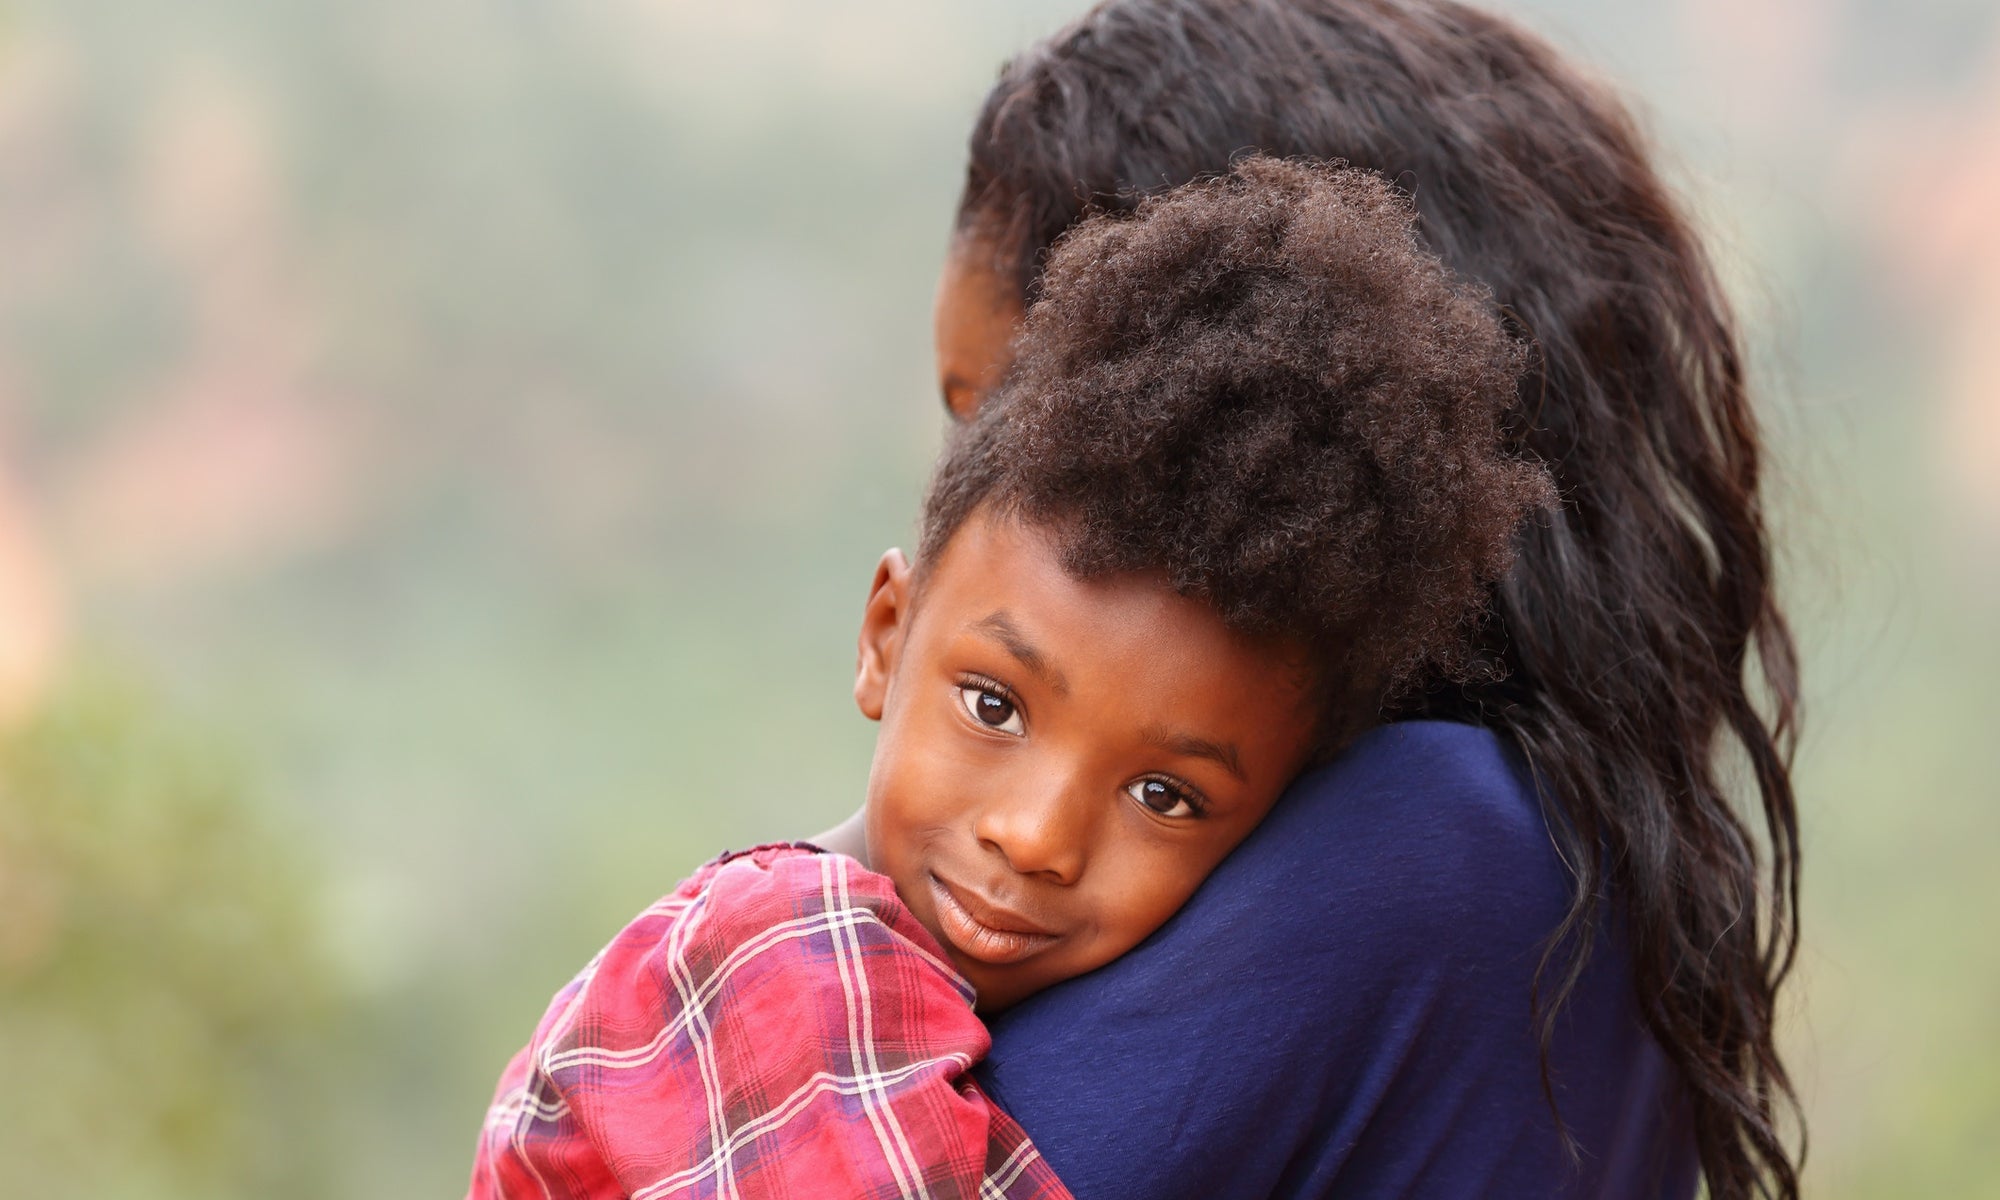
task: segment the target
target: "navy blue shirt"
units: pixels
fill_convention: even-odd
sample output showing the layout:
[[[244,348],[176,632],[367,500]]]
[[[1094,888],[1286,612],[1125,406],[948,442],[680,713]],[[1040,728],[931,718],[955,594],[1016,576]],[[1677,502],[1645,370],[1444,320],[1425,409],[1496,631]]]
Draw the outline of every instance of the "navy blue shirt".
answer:
[[[1036,995],[993,1020],[994,1047],[979,1079],[1024,1126],[1079,1200],[1120,1197],[1262,1200],[1267,1197],[1635,1197],[1688,1200],[1697,1180],[1691,1128],[1675,1074],[1637,1015],[1624,937],[1611,921],[1558,1028],[1552,1060],[1559,1109],[1583,1153],[1574,1163],[1560,1143],[1541,1084],[1529,989],[1543,944],[1566,911],[1571,885],[1519,760],[1489,731],[1429,720],[1376,729],[1333,764],[1306,774],[1166,927],[1106,968]]]

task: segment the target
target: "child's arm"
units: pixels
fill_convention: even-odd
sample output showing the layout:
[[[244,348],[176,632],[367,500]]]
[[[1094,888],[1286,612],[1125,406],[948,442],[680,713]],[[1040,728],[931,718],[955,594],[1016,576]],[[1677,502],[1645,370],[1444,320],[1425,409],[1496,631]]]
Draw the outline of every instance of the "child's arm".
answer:
[[[469,1198],[504,1197],[932,1197],[1068,1199],[1068,1194],[1017,1125],[973,1083],[969,1071],[990,1044],[963,980],[945,964],[885,880],[843,857],[776,847],[725,860],[640,916],[556,999],[529,1046],[509,1065],[482,1132]]]

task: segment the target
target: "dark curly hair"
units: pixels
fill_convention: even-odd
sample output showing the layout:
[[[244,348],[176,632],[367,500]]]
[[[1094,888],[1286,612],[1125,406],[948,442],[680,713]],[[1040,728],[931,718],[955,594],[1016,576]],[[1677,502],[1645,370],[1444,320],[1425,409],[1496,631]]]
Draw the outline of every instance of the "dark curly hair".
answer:
[[[1086,214],[1130,210],[1155,191],[1222,172],[1243,152],[1340,160],[1381,173],[1414,193],[1422,239],[1459,275],[1489,287],[1510,328],[1534,347],[1507,435],[1552,468],[1564,504],[1528,525],[1482,641],[1506,672],[1465,682],[1441,679],[1399,710],[1484,724],[1509,737],[1533,766],[1562,856],[1575,873],[1570,911],[1550,937],[1533,1001],[1546,1061],[1554,1028],[1606,921],[1626,923],[1640,1012],[1687,1085],[1704,1180],[1713,1200],[1797,1196],[1802,1147],[1789,1149],[1780,1116],[1798,1107],[1773,1034],[1776,997],[1797,952],[1799,832],[1790,772],[1800,704],[1795,646],[1775,597],[1760,488],[1762,452],[1737,325],[1697,235],[1652,166],[1648,144],[1619,100],[1515,23],[1450,0],[1110,0],[1005,65],[973,129],[959,227],[983,239],[999,273],[1033,297],[1047,248]],[[1745,812],[1731,801],[1740,770]]]
[[[1159,570],[1176,591],[1207,601],[1233,629],[1303,641],[1325,702],[1322,753],[1379,719],[1382,702],[1427,675],[1465,676],[1478,616],[1513,558],[1512,537],[1527,512],[1555,501],[1547,472],[1502,446],[1501,413],[1513,401],[1524,352],[1501,328],[1484,293],[1459,283],[1416,242],[1411,206],[1382,179],[1364,172],[1251,157],[1220,178],[1191,184],[1141,203],[1131,217],[1086,219],[1050,255],[1039,301],[1027,316],[1010,379],[957,434],[936,470],[926,501],[919,563],[930,561],[977,507],[1054,530],[1066,569],[1080,576]]]

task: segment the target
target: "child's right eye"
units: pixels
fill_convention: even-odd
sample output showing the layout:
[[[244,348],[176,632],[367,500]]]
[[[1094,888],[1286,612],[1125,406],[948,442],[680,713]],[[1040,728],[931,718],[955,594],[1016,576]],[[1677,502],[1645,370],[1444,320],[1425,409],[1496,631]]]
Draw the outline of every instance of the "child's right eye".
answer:
[[[963,684],[958,689],[960,700],[968,714],[981,725],[999,732],[1017,736],[1024,733],[1024,725],[1017,707],[1004,691],[990,681],[976,681]]]

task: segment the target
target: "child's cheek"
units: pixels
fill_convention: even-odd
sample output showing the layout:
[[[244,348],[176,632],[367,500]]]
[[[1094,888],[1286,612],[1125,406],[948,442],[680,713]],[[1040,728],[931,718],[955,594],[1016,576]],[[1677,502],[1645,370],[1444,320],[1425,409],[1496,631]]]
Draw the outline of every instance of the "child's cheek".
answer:
[[[934,823],[933,808],[938,804],[939,782],[924,764],[922,731],[900,727],[883,731],[871,777],[866,807],[867,840],[877,868],[904,885],[903,872],[912,868],[921,829]]]

